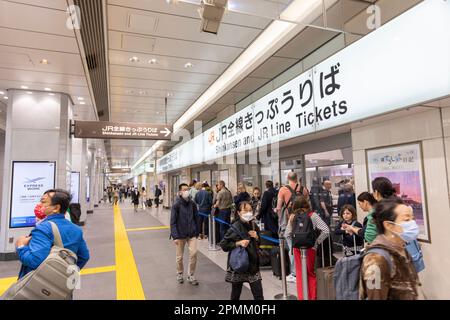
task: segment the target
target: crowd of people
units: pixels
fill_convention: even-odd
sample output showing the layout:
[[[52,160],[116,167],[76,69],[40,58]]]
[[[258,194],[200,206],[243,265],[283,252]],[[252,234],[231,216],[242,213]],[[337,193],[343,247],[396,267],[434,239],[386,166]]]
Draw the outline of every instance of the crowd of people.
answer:
[[[132,203],[134,207],[134,211],[137,212],[140,207],[143,211],[147,209],[147,207],[152,207],[153,203],[157,209],[161,203],[162,190],[160,189],[158,185],[155,185],[154,190],[154,195],[153,199],[149,197],[145,187],[139,188],[131,186],[123,186],[111,186],[105,189],[103,195],[103,202],[106,203],[117,205],[120,203],[124,203],[127,198],[130,198]]]
[[[414,219],[412,208],[408,206],[398,197],[391,181],[383,176],[372,180],[372,192],[363,192],[356,198],[351,181],[344,181],[337,197],[337,205],[333,205],[332,184],[328,179],[318,186],[316,181],[310,190],[304,185],[295,172],[290,172],[287,177],[288,184],[278,187],[271,181],[266,181],[264,193],[256,186],[251,195],[241,182],[234,197],[223,180],[216,185],[214,192],[207,183],[193,182],[180,185],[178,199],[171,211],[171,235],[177,247],[177,281],[183,284],[183,255],[186,244],[189,248],[189,266],[187,280],[194,285],[199,285],[195,275],[197,257],[197,239],[205,239],[209,237],[208,222],[209,215],[213,215],[219,224],[219,234],[216,240],[222,250],[229,253],[226,276],[225,280],[231,284],[231,300],[239,300],[243,284],[248,281],[255,300],[264,300],[260,266],[259,246],[262,234],[278,239],[286,239],[286,252],[289,256],[289,271],[285,281],[296,283],[298,298],[303,300],[301,257],[301,249],[306,249],[306,265],[309,301],[317,299],[317,270],[326,266],[333,266],[338,259],[334,255],[334,242],[328,239],[339,240],[343,253],[341,259],[354,256],[361,260],[359,280],[361,290],[359,299],[417,299],[419,282],[416,257],[410,249],[412,242],[417,249],[418,226]],[[236,267],[237,251],[246,250],[246,270]],[[361,224],[358,218],[357,205],[367,215]],[[380,270],[378,286],[373,285],[375,269]],[[332,219],[336,208],[339,216],[336,224]],[[298,240],[308,232],[309,240]],[[308,227],[312,231],[301,231]]]
[[[316,184],[309,191],[295,172],[290,172],[287,177],[288,184],[278,187],[271,181],[266,181],[264,193],[257,187],[253,188],[252,194],[248,193],[245,184],[240,183],[234,196],[223,181],[218,181],[213,190],[206,181],[202,183],[194,180],[189,184],[181,184],[176,200],[171,209],[170,226],[170,235],[176,247],[177,282],[181,284],[185,281],[183,258],[186,245],[189,252],[189,263],[186,280],[193,286],[200,285],[195,276],[198,253],[198,241],[210,237],[209,220],[211,216],[216,217],[218,228],[216,242],[224,252],[229,252],[225,281],[231,284],[231,300],[239,300],[244,283],[248,282],[255,300],[264,300],[260,261],[262,235],[269,235],[271,239],[285,239],[290,271],[285,281],[296,282],[298,299],[303,299],[301,249],[306,251],[306,268],[309,300],[317,299],[318,288],[317,271],[327,265],[333,265],[336,259],[332,257],[333,248],[331,236],[341,240],[343,259],[355,257],[360,260],[360,272],[357,276],[360,290],[359,299],[386,300],[418,299],[419,274],[425,268],[418,243],[419,228],[414,219],[413,210],[398,197],[391,181],[383,176],[372,180],[372,192],[363,192],[356,197],[351,183],[345,183],[338,197],[339,220],[337,224],[332,223],[334,207],[331,193],[332,185],[330,181],[324,181],[318,189]],[[35,210],[38,223],[29,236],[19,238],[16,243],[17,252],[22,265],[19,276],[19,281],[42,264],[50,253],[56,240],[55,229],[59,229],[61,245],[77,255],[76,264],[81,270],[89,259],[89,251],[83,237],[82,229],[70,222],[66,214],[71,200],[70,194],[63,190],[48,190],[42,197]],[[105,189],[105,196],[116,204],[123,198],[130,197],[136,211],[140,205],[145,210],[148,198],[145,189],[121,187]],[[367,214],[362,224],[358,220],[356,205]],[[154,194],[157,206],[162,192],[156,185]],[[334,280],[341,287],[346,285],[341,279]],[[323,260],[325,256],[330,256],[328,263]]]

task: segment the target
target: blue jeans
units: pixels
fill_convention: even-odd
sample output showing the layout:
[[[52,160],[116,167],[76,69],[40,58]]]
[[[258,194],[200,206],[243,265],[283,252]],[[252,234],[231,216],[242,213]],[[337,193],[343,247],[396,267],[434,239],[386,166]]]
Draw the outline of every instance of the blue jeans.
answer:
[[[290,267],[290,273],[292,276],[296,276],[295,261],[294,252],[293,254],[292,240],[288,239],[286,239],[286,243],[289,251]]]
[[[225,209],[223,210],[219,210],[219,213],[218,218],[230,224],[231,220],[231,209]],[[219,241],[223,241],[222,240],[224,237],[229,228],[229,226],[222,223],[218,223],[220,224],[220,237]]]
[[[201,234],[205,234],[203,235],[209,236],[209,219],[210,211],[198,211],[198,229],[200,233]],[[208,215],[208,217],[207,217],[203,215]],[[203,231],[204,229],[204,233]]]

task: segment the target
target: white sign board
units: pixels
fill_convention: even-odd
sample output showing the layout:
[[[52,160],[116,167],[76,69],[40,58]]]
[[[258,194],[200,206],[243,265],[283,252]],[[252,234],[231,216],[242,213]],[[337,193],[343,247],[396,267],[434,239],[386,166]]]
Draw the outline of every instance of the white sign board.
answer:
[[[430,0],[421,3],[365,37],[349,46],[260,99],[207,131],[200,136],[182,145],[158,161],[158,174],[172,170],[217,159],[229,155],[350,123],[371,117],[398,110],[450,95],[450,1]],[[199,155],[204,157],[199,160]]]
[[[80,183],[80,172],[71,172],[70,174],[71,190],[71,194],[72,198],[71,202],[74,203],[79,203]]]
[[[13,162],[12,167],[12,183],[11,192],[10,215],[10,228],[17,228],[34,227],[36,222],[36,218],[34,213],[34,209],[36,205],[40,200],[44,192],[54,188],[55,184],[56,162]]]

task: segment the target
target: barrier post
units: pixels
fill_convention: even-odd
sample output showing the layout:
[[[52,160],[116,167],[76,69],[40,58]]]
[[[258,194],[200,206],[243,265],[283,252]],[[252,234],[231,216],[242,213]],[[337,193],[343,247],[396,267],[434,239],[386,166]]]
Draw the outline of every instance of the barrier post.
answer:
[[[303,300],[309,300],[308,289],[307,267],[307,249],[303,248],[302,247],[301,251],[302,275],[302,282],[303,296]]]
[[[209,246],[208,250],[211,251],[218,251],[221,249],[217,246],[216,241],[216,230],[215,221],[213,213],[211,213],[208,218],[209,218]]]
[[[285,241],[286,241],[284,237],[280,237],[280,250],[281,270],[282,294],[277,294],[274,298],[277,300],[297,300],[296,296],[290,295],[288,294],[287,289],[286,272],[286,268],[285,245]]]

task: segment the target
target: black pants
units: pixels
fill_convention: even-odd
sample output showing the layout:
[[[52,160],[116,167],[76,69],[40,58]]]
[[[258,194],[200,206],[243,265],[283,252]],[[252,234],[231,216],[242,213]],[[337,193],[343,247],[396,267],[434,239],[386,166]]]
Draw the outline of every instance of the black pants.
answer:
[[[160,203],[159,197],[155,197],[156,208],[158,208]]]
[[[262,284],[261,280],[249,284],[254,298],[254,300],[264,300]],[[236,301],[240,300],[240,298],[243,286],[243,283],[232,283],[232,287],[231,298],[232,301]]]

